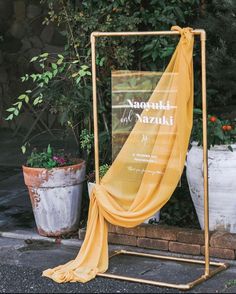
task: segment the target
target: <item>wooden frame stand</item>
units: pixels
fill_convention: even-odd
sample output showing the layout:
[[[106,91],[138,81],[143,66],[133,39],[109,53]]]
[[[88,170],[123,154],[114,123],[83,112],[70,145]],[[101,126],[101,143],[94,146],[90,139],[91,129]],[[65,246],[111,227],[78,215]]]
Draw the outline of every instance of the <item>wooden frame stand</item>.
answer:
[[[166,256],[141,253],[121,250],[114,255],[123,254],[147,257],[157,259],[179,262],[183,262],[195,264],[203,264],[205,269],[203,274],[198,279],[186,284],[174,284],[149,280],[134,278],[126,276],[120,276],[106,273],[102,274],[98,274],[98,276],[122,280],[142,283],[159,286],[169,287],[183,290],[187,290],[202,282],[203,282],[210,278],[219,272],[226,269],[228,265],[224,263],[210,262],[209,251],[209,210],[208,187],[208,167],[207,144],[207,114],[206,91],[206,52],[205,48],[206,34],[204,30],[197,29],[192,31],[194,35],[200,36],[201,46],[201,60],[202,92],[202,107],[203,129],[203,162],[204,184],[204,228],[205,250],[205,260],[201,260],[181,258]],[[95,149],[95,168],[96,182],[98,185],[100,181],[99,174],[99,159],[98,136],[97,98],[96,69],[96,38],[102,37],[137,36],[178,35],[181,34],[177,31],[153,31],[148,32],[93,32],[91,35],[92,70],[93,94],[94,133]],[[210,270],[210,266],[217,267],[213,270]]]

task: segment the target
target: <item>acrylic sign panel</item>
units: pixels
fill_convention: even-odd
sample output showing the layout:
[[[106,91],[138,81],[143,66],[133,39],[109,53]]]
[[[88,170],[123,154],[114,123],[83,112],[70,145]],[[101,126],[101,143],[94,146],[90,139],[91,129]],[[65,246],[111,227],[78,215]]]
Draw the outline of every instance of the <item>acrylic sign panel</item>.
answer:
[[[176,101],[177,87],[176,88],[178,73],[147,72],[139,71],[112,71],[112,155],[114,160],[125,143],[129,141],[129,144],[135,144],[128,154],[126,163],[128,175],[127,181],[133,181],[147,173],[151,174],[164,173],[169,156],[172,149],[171,142],[173,142],[172,137],[177,135],[176,116],[177,118],[177,105]],[[176,157],[169,168],[179,169],[179,158]]]

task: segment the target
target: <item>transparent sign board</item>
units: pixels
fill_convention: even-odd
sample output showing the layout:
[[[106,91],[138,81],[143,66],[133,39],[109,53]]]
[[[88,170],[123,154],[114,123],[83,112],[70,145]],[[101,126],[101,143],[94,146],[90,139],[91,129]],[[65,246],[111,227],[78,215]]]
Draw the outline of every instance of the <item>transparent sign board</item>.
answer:
[[[123,148],[127,150],[126,159],[126,165],[127,181],[135,181],[138,177],[142,177],[144,173],[152,175],[163,174],[166,168],[171,168],[176,169],[180,168],[180,159],[176,156],[170,163],[168,160],[172,151],[173,137],[177,135],[177,105],[176,101],[177,87],[176,88],[178,73],[149,72],[137,71],[112,71],[112,154],[113,162],[125,144],[129,144],[129,148]],[[156,180],[156,176],[152,178]]]

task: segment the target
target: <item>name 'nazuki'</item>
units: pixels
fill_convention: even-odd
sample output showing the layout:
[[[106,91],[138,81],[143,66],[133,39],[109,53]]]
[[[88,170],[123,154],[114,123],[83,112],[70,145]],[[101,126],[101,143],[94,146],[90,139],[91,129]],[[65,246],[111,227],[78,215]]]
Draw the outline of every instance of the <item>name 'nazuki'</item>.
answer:
[[[173,116],[171,116],[168,118],[165,116],[159,117],[151,116],[147,116],[143,115],[135,114],[139,122],[147,124],[155,124],[160,125],[173,126],[174,124],[174,120]]]
[[[173,107],[171,107],[169,102],[168,100],[166,103],[161,102],[163,101],[155,102],[140,102],[128,99],[127,100],[128,102],[130,107],[132,108],[139,109],[154,109],[165,110],[169,110]]]

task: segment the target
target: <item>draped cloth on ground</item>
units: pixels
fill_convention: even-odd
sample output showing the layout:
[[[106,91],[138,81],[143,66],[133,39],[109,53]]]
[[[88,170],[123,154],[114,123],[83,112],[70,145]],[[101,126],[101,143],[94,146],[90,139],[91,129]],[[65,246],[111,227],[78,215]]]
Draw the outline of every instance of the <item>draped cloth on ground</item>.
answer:
[[[99,185],[95,185],[91,196],[86,235],[79,253],[75,259],[63,265],[44,271],[42,275],[50,278],[59,283],[68,282],[86,282],[94,278],[97,273],[104,273],[108,268],[108,232],[107,223],[125,227],[133,227],[140,224],[157,211],[168,201],[177,185],[183,171],[192,125],[193,101],[193,71],[192,58],[194,38],[190,28],[173,27],[172,29],[180,31],[181,35],[179,42],[169,64],[148,101],[154,103],[159,100],[166,101],[174,94],[175,106],[168,110],[168,115],[173,117],[174,123],[171,127],[167,125],[144,123],[138,120],[118,155]],[[161,160],[159,164],[146,161],[133,162],[136,169],[142,172],[136,173],[135,181],[131,181],[129,185],[122,185],[123,181],[132,176],[127,166],[127,157],[136,152],[154,154]],[[167,109],[149,109],[147,113],[144,109],[141,115],[158,116],[167,115]],[[140,144],[140,135],[145,134],[156,133],[155,140],[151,140],[150,144]],[[133,160],[129,158],[128,165]]]

